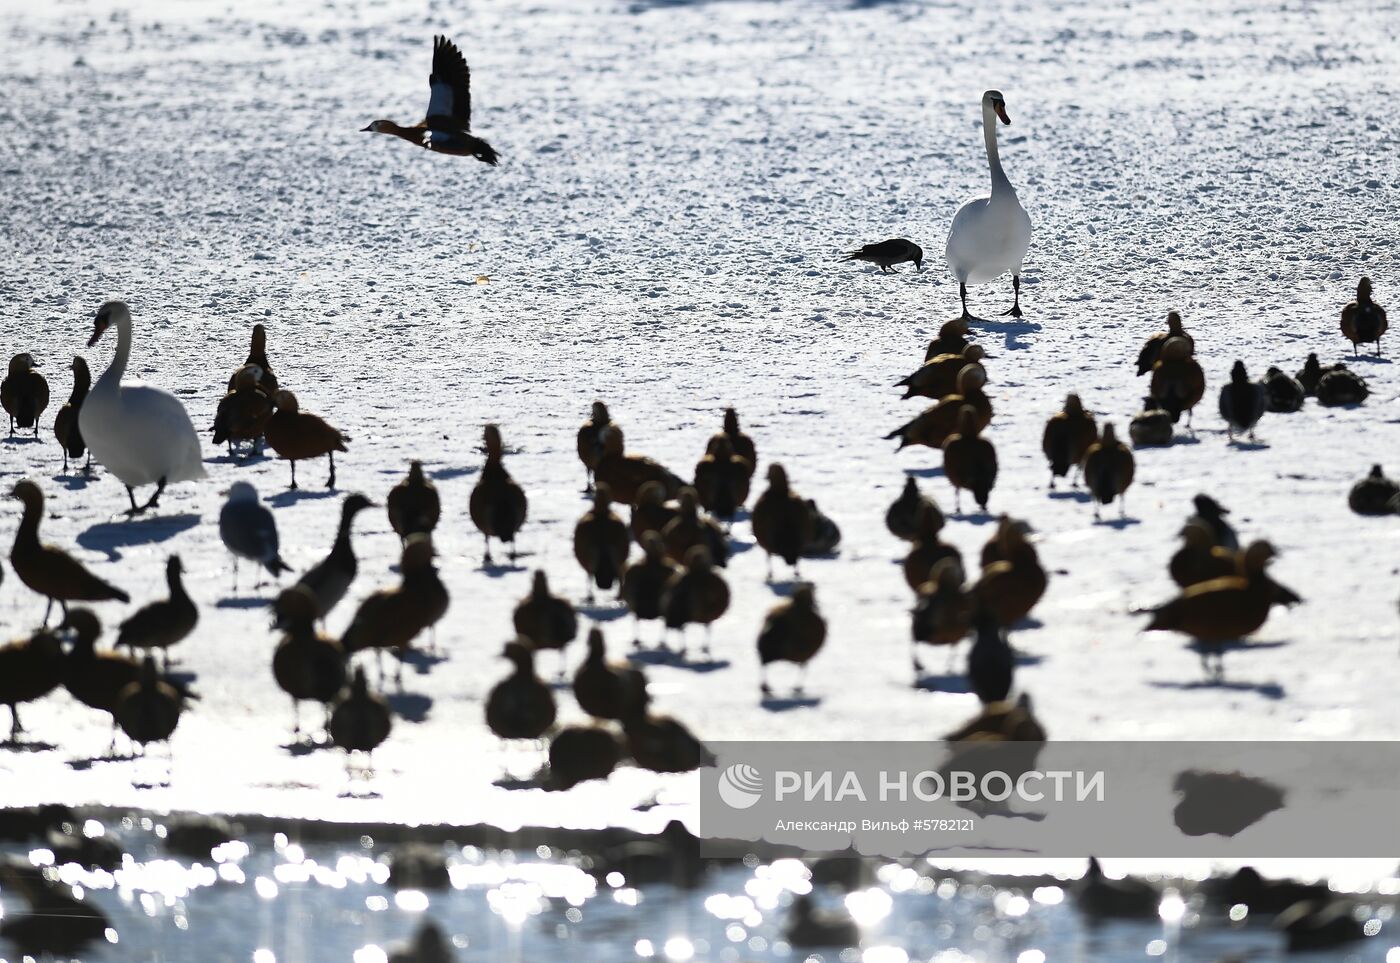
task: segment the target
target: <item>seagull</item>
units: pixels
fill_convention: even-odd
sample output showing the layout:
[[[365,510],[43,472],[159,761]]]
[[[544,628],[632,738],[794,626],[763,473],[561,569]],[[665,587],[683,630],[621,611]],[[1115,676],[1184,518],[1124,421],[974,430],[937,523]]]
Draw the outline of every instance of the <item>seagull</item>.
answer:
[[[256,490],[249,482],[237,481],[228,489],[228,500],[220,511],[219,528],[222,541],[234,558],[234,577],[236,586],[238,561],[239,557],[253,561],[264,567],[275,577],[289,568],[280,557],[278,532],[272,512],[261,504]]]
[[[390,120],[375,120],[361,131],[393,135],[431,151],[459,156],[472,156],[491,166],[498,165],[498,154],[488,143],[470,133],[471,98],[469,68],[459,49],[444,36],[435,36],[432,69],[430,76],[430,99],[425,119],[410,127],[403,127]]]

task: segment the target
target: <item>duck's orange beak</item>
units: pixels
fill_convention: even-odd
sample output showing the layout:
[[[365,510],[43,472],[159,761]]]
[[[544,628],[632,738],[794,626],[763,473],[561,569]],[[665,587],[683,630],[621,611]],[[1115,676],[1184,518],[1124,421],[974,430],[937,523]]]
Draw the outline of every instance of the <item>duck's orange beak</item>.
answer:
[[[998,116],[1003,123],[1007,125],[1012,124],[1007,114],[1004,103],[995,103],[994,108]]]

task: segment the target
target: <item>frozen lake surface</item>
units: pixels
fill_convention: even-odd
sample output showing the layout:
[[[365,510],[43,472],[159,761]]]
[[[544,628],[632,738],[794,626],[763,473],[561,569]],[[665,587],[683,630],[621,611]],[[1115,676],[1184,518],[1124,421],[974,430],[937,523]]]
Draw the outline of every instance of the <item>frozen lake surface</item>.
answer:
[[[1395,313],[1400,52],[1394,3],[789,3],[484,3],[465,13],[437,5],[339,0],[318,5],[70,2],[1,8],[0,348],[34,353],[53,390],[40,439],[0,443],[0,483],[37,478],[50,500],[42,531],[143,603],[164,594],[164,557],[180,553],[203,621],[177,656],[202,696],[163,760],[107,760],[108,722],[59,693],[24,711],[32,737],[55,748],[0,754],[0,799],[395,821],[657,828],[674,815],[692,819],[692,781],[627,770],[566,793],[496,788],[502,771],[530,772],[541,753],[502,747],[483,725],[483,697],[507,669],[499,653],[534,567],[575,600],[585,591],[569,536],[585,505],[573,436],[594,397],[606,400],[632,449],[689,476],[725,406],[735,404],[764,464],[775,461],[843,527],[839,556],[804,563],[831,632],[807,679],[815,703],[779,711],[760,702],[754,637],[776,594],[746,520],[735,525],[731,608],[714,630],[715,666],[649,665],[654,702],[705,738],[929,739],[974,713],[960,667],[923,690],[911,685],[903,546],[884,530],[883,512],[911,472],[948,513],[954,504],[937,452],[896,452],[882,436],[920,410],[891,385],[920,363],[926,341],[957,309],[956,286],[941,268],[942,241],[957,205],[987,189],[977,100],[986,86],[1003,90],[1013,125],[1002,129],[1002,162],[1036,223],[1018,322],[1000,318],[1010,281],[971,289],[977,340],[986,346],[1001,474],[990,508],[1032,521],[1051,587],[1015,644],[1036,657],[1017,676],[1053,739],[1388,739],[1397,731],[1396,521],[1350,515],[1346,489],[1400,440],[1400,388],[1389,358],[1354,361],[1373,389],[1365,406],[1265,416],[1258,446],[1230,447],[1213,401],[1234,360],[1295,370],[1312,350],[1328,363],[1349,352],[1335,325],[1362,271]],[[382,499],[413,457],[423,459],[445,502],[436,542],[453,605],[436,638],[447,659],[406,668],[398,722],[368,781],[350,787],[338,752],[289,753],[287,707],[270,674],[269,587],[236,591],[214,521],[229,483],[249,479],[275,507],[286,559],[302,571],[328,550],[345,491]],[[210,480],[173,487],[155,517],[127,523],[118,482],[63,475],[51,427],[76,352],[102,371],[114,338],[86,351],[93,310],[107,296],[129,300],[137,325],[131,374],[178,393],[202,429],[260,321],[281,383],[353,438],[333,495],[317,488],[325,466],[304,464],[295,495],[279,461],[234,464],[205,440]],[[1138,346],[1173,306],[1183,313],[1210,383],[1193,433],[1168,449],[1140,451],[1125,521],[1098,525],[1083,498],[1048,495],[1039,434],[1068,391],[1124,430],[1147,386],[1132,376]],[[1194,494],[1204,489],[1229,506],[1244,537],[1268,536],[1281,554],[1273,570],[1306,604],[1272,616],[1251,649],[1228,654],[1224,681],[1209,680],[1182,639],[1143,634],[1135,610],[1172,594],[1165,567]],[[420,116],[433,32],[454,36],[474,69],[475,128],[503,154],[498,170],[358,132],[372,118]],[[466,511],[486,422],[498,423],[531,506],[519,566],[487,569]],[[329,624],[338,633],[365,594],[397,582],[398,541],[377,509],[355,527],[361,575]],[[924,243],[927,270],[890,275],[834,260],[851,246],[900,234]],[[44,604],[8,571],[0,591],[0,626],[13,638],[36,626]],[[994,515],[952,519],[944,536],[974,554],[992,531]],[[608,605],[594,611],[617,655],[631,642],[630,620]],[[7,544],[20,515],[13,502],[0,515],[0,544]],[[97,606],[110,632],[126,610]],[[561,722],[583,716],[561,692]]]

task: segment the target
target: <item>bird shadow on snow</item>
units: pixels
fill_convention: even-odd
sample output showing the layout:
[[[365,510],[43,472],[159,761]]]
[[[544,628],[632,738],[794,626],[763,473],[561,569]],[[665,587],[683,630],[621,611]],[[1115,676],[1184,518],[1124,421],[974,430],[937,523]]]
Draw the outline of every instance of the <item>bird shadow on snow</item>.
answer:
[[[1004,348],[1009,351],[1030,349],[1030,344],[1019,340],[1021,335],[1041,332],[1042,327],[1038,322],[1028,321],[1024,319],[994,320],[973,317],[970,322],[977,330],[993,334],[1001,334],[1005,335]]]
[[[267,499],[268,504],[274,507],[287,507],[301,501],[323,499],[337,497],[342,493],[335,489],[310,490],[302,489],[287,489],[272,496]]]
[[[60,473],[50,477],[53,481],[60,484],[68,491],[82,491],[95,479],[93,475],[86,473],[73,474],[69,473]]]
[[[658,666],[666,666],[699,673],[707,673],[721,670],[730,667],[731,661],[723,659],[718,660],[711,658],[691,659],[688,652],[664,647],[633,650],[627,654],[627,661],[635,665]]]
[[[1250,441],[1235,439],[1228,442],[1230,448],[1241,451],[1249,451],[1266,450],[1271,447],[1267,442],[1255,441]]]
[[[40,443],[42,439],[34,436],[30,436],[10,435],[4,439],[4,443],[10,445],[28,445]]]
[[[814,708],[820,705],[822,701],[820,697],[809,697],[795,694],[787,697],[763,696],[759,704],[762,709],[769,712],[783,712],[806,708]]]
[[[921,478],[932,478],[943,477],[945,474],[944,467],[940,466],[921,468],[907,468],[903,470],[906,476]]]
[[[914,688],[921,691],[936,692],[942,692],[954,694],[966,694],[972,691],[970,683],[965,673],[952,672],[941,674],[922,674],[914,681]]]
[[[972,514],[967,513],[957,510],[947,516],[950,520],[964,521],[976,525],[982,525],[990,523],[997,520],[995,516],[985,510]]]
[[[1121,530],[1128,527],[1141,524],[1141,520],[1134,517],[1122,517],[1118,518],[1101,518],[1095,519],[1094,524],[1098,526]]]
[[[44,752],[56,750],[57,746],[50,743],[39,741],[19,741],[11,739],[0,741],[0,749],[9,752]]]
[[[494,561],[484,562],[476,569],[491,578],[499,578],[509,574],[519,573],[527,571],[527,567],[512,562],[503,565]]]
[[[218,600],[215,604],[215,608],[226,609],[250,609],[266,607],[270,606],[270,600],[264,597],[256,596],[232,596]]]
[[[1246,692],[1255,692],[1264,697],[1273,700],[1279,700],[1285,697],[1286,693],[1282,685],[1276,682],[1255,683],[1221,678],[1207,678],[1198,680],[1178,682],[1170,681],[1155,681],[1151,683],[1152,687],[1182,691],[1211,690]]]
[[[435,480],[449,480],[478,473],[480,469],[479,466],[465,466],[461,467],[450,467],[433,470],[428,473],[431,478]]]
[[[78,535],[76,541],[82,548],[105,553],[111,561],[119,560],[122,556],[119,549],[160,543],[194,527],[200,520],[200,516],[193,513],[183,513],[178,515],[162,516],[115,522],[104,522],[93,525]]]
[[[1088,503],[1091,499],[1090,493],[1080,490],[1052,490],[1048,492],[1048,497],[1053,500],[1065,500],[1074,501],[1080,503]]]
[[[386,699],[395,716],[411,723],[420,723],[425,721],[433,704],[433,699],[429,696],[420,693],[399,692],[386,695]]]
[[[410,665],[419,675],[426,675],[434,666],[448,661],[447,655],[434,651],[414,648],[398,652],[397,656],[400,662]]]
[[[596,622],[609,622],[614,621],[628,614],[628,610],[625,606],[618,604],[601,604],[590,602],[586,602],[576,606],[576,611]]]

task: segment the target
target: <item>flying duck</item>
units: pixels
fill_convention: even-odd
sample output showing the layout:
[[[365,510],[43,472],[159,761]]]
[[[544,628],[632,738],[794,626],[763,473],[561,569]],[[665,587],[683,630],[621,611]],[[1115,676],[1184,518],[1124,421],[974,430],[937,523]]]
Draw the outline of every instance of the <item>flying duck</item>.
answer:
[[[1065,477],[1073,466],[1076,470],[1081,466],[1086,455],[1097,439],[1096,423],[1092,415],[1085,411],[1077,394],[1072,393],[1067,395],[1063,409],[1048,420],[1042,437],[1042,449],[1050,464],[1051,475],[1050,488],[1054,489],[1055,477]]]
[[[1394,514],[1392,502],[1400,491],[1400,485],[1386,477],[1380,465],[1376,464],[1372,468],[1368,476],[1354,484],[1349,493],[1348,504],[1353,512],[1360,515],[1374,516]]]
[[[841,262],[860,261],[871,263],[880,267],[882,273],[890,273],[895,265],[908,262],[916,263],[916,273],[922,269],[923,251],[918,245],[904,238],[897,238],[873,243],[867,244],[841,258]]]
[[[768,556],[768,580],[772,580],[772,559],[775,555],[783,559],[797,575],[799,561],[813,534],[813,521],[807,501],[791,490],[786,472],[781,464],[770,463],[767,473],[768,487],[755,503],[750,517],[755,539]]]
[[[1135,470],[1135,461],[1131,450],[1117,439],[1114,426],[1106,423],[1101,438],[1089,448],[1084,460],[1084,475],[1086,484],[1095,502],[1095,519],[1100,517],[1100,505],[1109,505],[1118,497],[1120,506],[1120,518],[1125,515],[1124,493],[1132,483]]]
[[[728,558],[728,541],[722,529],[712,520],[699,514],[699,508],[695,490],[687,486],[680,490],[677,515],[666,524],[661,533],[667,554],[674,562],[683,563],[691,548],[700,545],[707,547],[712,563],[725,568]]]
[[[1375,343],[1377,356],[1381,355],[1380,341],[1388,327],[1385,310],[1372,300],[1372,286],[1370,278],[1363,275],[1358,282],[1355,300],[1343,307],[1340,324],[1343,335],[1352,342],[1355,356],[1360,343]]]
[[[493,536],[508,545],[508,556],[512,562],[516,558],[515,539],[528,515],[528,499],[523,489],[513,478],[504,466],[502,437],[499,428],[493,424],[487,424],[484,430],[486,461],[469,497],[469,514],[476,527],[483,535],[485,546],[484,564],[491,566],[490,541]]]
[[[98,309],[88,347],[94,347],[111,325],[117,328],[117,344],[112,361],[93,386],[79,410],[79,429],[94,458],[124,484],[131,506],[128,515],[137,515],[156,506],[167,484],[206,478],[199,437],[183,404],[174,394],[154,386],[138,383],[123,383],[131,352],[133,328],[129,308],[123,301],[106,301]],[[155,490],[144,506],[136,506],[134,488],[154,484]]]
[[[979,507],[985,512],[991,491],[995,484],[998,468],[996,452],[992,443],[978,435],[981,429],[978,411],[970,404],[961,408],[956,432],[947,436],[943,444],[945,474],[955,489],[955,510],[961,514],[960,495],[964,487],[972,493]]]
[[[358,570],[358,563],[352,546],[351,533],[355,516],[374,504],[360,493],[353,493],[344,499],[336,536],[332,546],[325,558],[306,572],[296,583],[308,589],[316,600],[317,617],[321,619],[344,597]]]
[[[167,561],[166,575],[169,597],[149,604],[141,608],[121,623],[116,645],[129,649],[159,649],[166,654],[171,647],[182,641],[194,631],[199,619],[198,609],[184,588],[181,577],[184,571],[179,555],[172,554]]]
[[[943,354],[960,354],[968,344],[967,337],[971,329],[967,320],[960,317],[946,322],[940,327],[939,334],[929,342],[926,348],[925,363]]]
[[[567,790],[586,780],[606,780],[625,756],[625,748],[619,735],[611,729],[596,725],[576,725],[562,728],[551,738],[548,750],[548,789]]]
[[[963,566],[961,553],[957,547],[941,540],[940,534],[945,524],[944,514],[935,506],[930,504],[919,515],[911,548],[903,562],[903,571],[907,585],[916,592],[930,579],[937,566],[945,560],[952,560],[959,584],[963,578]]]
[[[960,560],[950,557],[937,562],[926,582],[919,586],[911,623],[911,660],[917,685],[924,671],[918,652],[918,644],[942,646],[956,645],[971,631],[975,609],[973,597],[964,586]]]
[[[607,428],[602,435],[604,452],[594,469],[595,480],[609,485],[614,500],[628,505],[635,504],[639,488],[650,481],[656,481],[664,485],[666,498],[675,498],[684,484],[683,480],[654,460],[643,456],[625,454],[625,440],[621,429],[615,425]]]
[[[1167,313],[1167,330],[1155,333],[1146,340],[1138,356],[1137,373],[1139,377],[1153,369],[1160,356],[1161,350],[1167,340],[1173,337],[1184,338],[1194,353],[1194,339],[1185,331],[1180,314],[1174,310]]]
[[[37,439],[39,432],[39,416],[46,409],[49,399],[49,389],[46,379],[39,372],[30,353],[20,353],[12,357],[9,363],[7,377],[0,381],[0,401],[10,418],[10,435],[14,436],[16,425],[21,429],[32,429]]]
[[[429,78],[430,99],[425,119],[409,127],[403,127],[390,120],[375,120],[361,131],[393,135],[431,151],[457,156],[471,156],[491,166],[499,164],[499,155],[487,142],[471,134],[471,101],[469,68],[459,49],[444,36],[434,36],[432,71]]]
[[[1204,395],[1205,387],[1204,371],[1192,355],[1192,343],[1184,337],[1170,337],[1163,343],[1158,359],[1154,365],[1150,391],[1172,415],[1175,424],[1183,413],[1187,414],[1187,425],[1191,420],[1191,411]]]
[[[593,601],[593,585],[603,590],[611,589],[623,576],[631,543],[627,526],[611,509],[611,491],[607,483],[600,481],[595,485],[593,507],[580,518],[574,529],[573,544],[575,557],[590,578],[586,599]]]
[[[349,689],[338,699],[332,711],[328,728],[333,742],[347,752],[347,766],[351,755],[357,751],[370,754],[388,738],[393,726],[391,709],[383,697],[369,691],[364,669],[357,667]]]
[[[553,595],[550,591],[546,574],[542,569],[534,573],[531,592],[517,604],[513,612],[513,626],[521,642],[528,642],[535,652],[548,649],[559,652],[558,676],[562,679],[564,675],[564,648],[577,636],[578,620],[574,607],[567,599]]]
[[[1338,364],[1322,375],[1317,384],[1316,394],[1320,404],[1330,407],[1356,405],[1361,403],[1369,396],[1369,388],[1364,378],[1347,369],[1344,365]]]
[[[556,716],[556,706],[552,690],[535,674],[532,649],[523,641],[514,641],[506,644],[502,655],[514,665],[512,673],[492,688],[487,698],[485,712],[488,728],[501,739],[538,739],[546,733],[554,723]]]
[[[256,489],[247,481],[236,481],[229,488],[227,501],[221,509],[219,519],[220,539],[234,558],[234,586],[236,591],[239,558],[247,559],[266,569],[274,578],[291,568],[280,557],[278,531],[273,513],[260,502]]]
[[[667,556],[661,536],[653,530],[644,533],[640,541],[644,552],[644,560],[627,566],[621,582],[620,594],[634,618],[634,646],[640,646],[640,622],[663,618],[662,602],[666,587],[678,568]]]
[[[414,533],[431,534],[438,524],[441,511],[440,501],[435,485],[425,475],[421,461],[414,460],[410,463],[408,475],[391,489],[386,499],[386,509],[391,526],[402,542]]]
[[[694,475],[694,488],[700,504],[707,511],[729,524],[743,507],[748,498],[753,466],[747,459],[735,454],[728,436],[722,433],[717,435],[710,441],[706,453],[696,465]]]
[[[412,642],[421,632],[431,629],[445,614],[449,605],[449,596],[433,563],[434,551],[429,535],[413,534],[404,545],[400,563],[401,581],[398,588],[376,591],[363,600],[341,638],[341,646],[349,656],[366,649],[388,650],[400,655],[412,648]]]
[[[281,592],[275,602],[275,626],[285,633],[273,653],[272,671],[279,688],[291,698],[294,714],[294,740],[300,737],[300,701],[313,701],[325,707],[329,719],[329,707],[346,685],[347,665],[346,653],[339,642],[317,631],[314,624],[317,614],[315,597],[303,586],[294,586]]]
[[[119,726],[131,741],[143,747],[153,742],[168,741],[178,724],[183,708],[183,699],[179,691],[159,676],[153,655],[147,654],[141,662],[139,678],[125,687],[119,697],[115,717]]]
[[[709,550],[703,545],[695,545],[689,549],[684,559],[684,565],[674,572],[665,589],[662,602],[665,627],[679,631],[681,638],[681,653],[685,653],[685,627],[689,624],[699,624],[705,626],[705,638],[702,651],[705,658],[710,656],[711,625],[729,608],[730,591],[723,577],[713,569]]]
[[[65,663],[62,648],[57,637],[46,629],[41,629],[29,637],[0,646],[0,704],[9,707],[11,719],[9,744],[16,745],[23,730],[18,713],[18,706],[22,703],[38,700],[62,684]]]
[[[1217,578],[1235,575],[1240,562],[1235,551],[1216,544],[1215,535],[1205,523],[1198,521],[1188,521],[1179,532],[1184,544],[1169,560],[1168,570],[1174,582],[1182,588]]]
[[[346,443],[351,439],[316,415],[301,411],[296,397],[291,391],[279,390],[274,397],[275,411],[266,421],[263,433],[267,443],[278,455],[289,462],[291,470],[291,489],[296,489],[295,466],[298,460],[318,458],[324,455],[328,458],[329,472],[326,484],[326,489],[335,489],[334,452],[347,452]]]
[[[1250,381],[1243,361],[1237,359],[1232,368],[1230,383],[1222,387],[1219,400],[1219,409],[1222,417],[1227,423],[1229,441],[1233,441],[1236,432],[1247,432],[1250,440],[1254,441],[1254,428],[1267,409],[1267,392],[1262,384]]]
[[[1275,413],[1294,413],[1302,408],[1306,395],[1304,388],[1298,380],[1288,375],[1274,365],[1267,369],[1263,383],[1266,393],[1266,410]]]
[[[750,480],[757,466],[756,446],[751,437],[741,430],[736,409],[730,407],[725,409],[722,424],[722,431],[711,437],[707,445],[706,453],[713,453],[720,436],[727,438],[733,453],[747,462]]]
[[[610,663],[606,657],[605,644],[601,629],[595,627],[590,630],[587,640],[587,656],[574,676],[572,689],[580,707],[591,716],[600,719],[620,720],[629,714],[644,697],[646,680],[641,671],[629,665]]]
[[[38,533],[45,499],[38,485],[28,480],[21,480],[11,489],[11,496],[24,504],[23,512],[10,555],[11,564],[16,574],[25,585],[48,600],[44,620],[46,624],[54,602],[58,602],[62,611],[67,614],[69,602],[116,600],[128,602],[130,597],[123,591],[92,574],[85,566],[60,548],[40,542]]]
[[[768,612],[758,637],[757,644],[761,667],[761,692],[764,697],[771,697],[772,691],[768,683],[768,666],[775,662],[790,662],[800,667],[800,674],[793,690],[794,697],[801,697],[804,689],[807,665],[823,646],[827,635],[827,625],[816,605],[813,585],[804,583],[796,587],[791,598],[778,604]]]
[[[985,356],[985,351],[979,344],[968,344],[957,352],[939,355],[925,362],[921,367],[905,378],[896,383],[896,387],[905,387],[906,391],[901,400],[917,396],[938,400],[957,391],[957,380],[962,368],[970,364],[980,364]]]
[[[1174,420],[1169,412],[1162,406],[1155,396],[1149,394],[1143,398],[1143,408],[1131,419],[1129,431],[1130,438],[1135,447],[1165,447],[1172,443],[1174,432]]]
[[[601,401],[593,401],[590,417],[579,429],[577,435],[577,453],[586,470],[586,485],[584,493],[589,494],[593,489],[593,474],[597,464],[605,452],[602,436],[604,430],[613,425],[607,406]]]
[[[74,385],[68,401],[57,413],[54,420],[54,434],[64,453],[64,472],[68,472],[68,462],[70,458],[75,460],[82,457],[87,448],[78,425],[79,413],[91,386],[90,372],[84,358],[75,355],[71,366],[74,378]],[[85,471],[90,470],[91,458],[89,453]]]
[[[912,476],[908,476],[900,495],[887,509],[885,520],[887,528],[897,539],[913,542],[917,537],[919,516],[926,507],[930,507],[941,516],[941,512],[933,500],[919,491],[916,479]]]
[[[254,324],[251,334],[249,352],[244,362],[229,378],[228,390],[233,392],[238,373],[250,367],[256,368],[256,383],[270,398],[278,392],[278,382],[268,361],[266,354],[266,332],[262,323]]]

